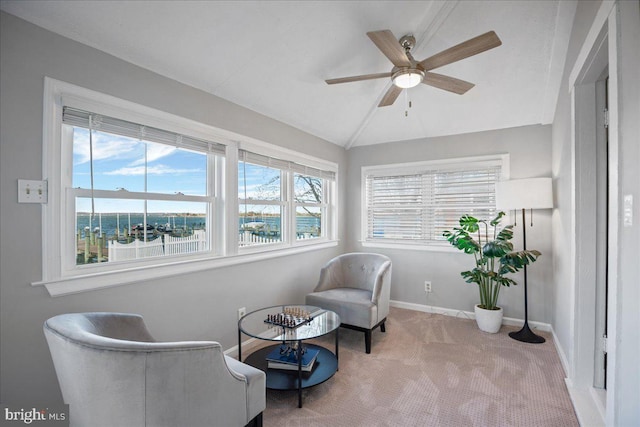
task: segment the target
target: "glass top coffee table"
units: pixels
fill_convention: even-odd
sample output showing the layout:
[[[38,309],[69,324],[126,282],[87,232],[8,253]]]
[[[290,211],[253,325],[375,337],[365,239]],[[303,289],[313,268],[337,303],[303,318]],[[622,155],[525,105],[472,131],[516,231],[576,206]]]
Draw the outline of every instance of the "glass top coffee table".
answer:
[[[266,375],[266,387],[270,389],[298,391],[298,406],[302,408],[302,389],[317,385],[331,378],[338,369],[339,333],[340,319],[337,313],[312,306],[302,305],[278,305],[257,310],[247,314],[238,321],[238,359],[242,361],[242,334],[261,340],[277,342],[279,343],[262,348],[249,355],[244,362],[264,371]],[[270,368],[267,357],[276,353],[290,355],[298,364],[288,365],[286,369]],[[335,354],[324,347],[302,342],[326,335],[335,331]],[[304,370],[302,364],[305,360],[302,353],[315,354],[317,350],[317,355],[313,364],[309,364],[308,370]]]

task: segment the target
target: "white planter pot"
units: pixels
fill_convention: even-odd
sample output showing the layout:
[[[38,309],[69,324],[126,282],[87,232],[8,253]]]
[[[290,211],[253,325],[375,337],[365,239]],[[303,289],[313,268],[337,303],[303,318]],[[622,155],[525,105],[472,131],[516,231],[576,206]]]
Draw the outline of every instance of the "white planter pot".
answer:
[[[480,330],[490,333],[494,333],[498,332],[501,326],[503,317],[503,311],[502,307],[497,310],[487,310],[479,307],[479,305],[475,305],[474,311],[477,324]]]

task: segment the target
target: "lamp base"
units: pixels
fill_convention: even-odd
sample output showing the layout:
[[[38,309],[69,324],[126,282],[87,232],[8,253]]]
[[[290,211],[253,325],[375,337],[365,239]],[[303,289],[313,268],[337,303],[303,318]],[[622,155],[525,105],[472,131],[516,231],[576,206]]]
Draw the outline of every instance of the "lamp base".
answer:
[[[518,331],[510,332],[509,336],[514,339],[523,342],[539,344],[545,342],[545,338],[542,337],[533,333],[529,327],[528,322],[525,323],[522,329]]]

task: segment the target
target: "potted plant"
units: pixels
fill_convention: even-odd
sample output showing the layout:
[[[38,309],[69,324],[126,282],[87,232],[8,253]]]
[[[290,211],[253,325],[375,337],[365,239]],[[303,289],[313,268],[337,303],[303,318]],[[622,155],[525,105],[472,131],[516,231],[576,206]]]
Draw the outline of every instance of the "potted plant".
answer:
[[[495,218],[488,223],[484,220],[480,220],[468,215],[464,215],[459,219],[460,226],[444,232],[444,237],[456,248],[468,254],[473,254],[475,261],[475,269],[461,272],[461,276],[469,283],[476,283],[479,289],[480,303],[475,306],[476,320],[480,329],[484,331],[494,333],[499,330],[502,322],[502,308],[497,306],[500,289],[504,286],[516,285],[518,283],[505,275],[517,272],[525,266],[536,261],[541,254],[538,250],[513,251],[513,245],[510,241],[513,236],[512,225],[507,225],[500,229],[500,223],[505,212],[499,212]],[[492,231],[490,235],[490,226]]]

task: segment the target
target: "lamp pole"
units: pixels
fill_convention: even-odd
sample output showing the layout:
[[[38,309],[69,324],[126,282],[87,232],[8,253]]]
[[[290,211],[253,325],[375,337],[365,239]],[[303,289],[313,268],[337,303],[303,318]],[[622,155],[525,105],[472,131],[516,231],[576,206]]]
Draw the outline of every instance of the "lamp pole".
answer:
[[[524,325],[520,331],[509,332],[509,336],[514,339],[523,342],[540,344],[545,342],[544,338],[534,333],[530,328],[528,324],[528,320],[527,277],[527,266],[525,263],[524,268]],[[522,217],[523,239],[523,248],[526,252],[526,230],[525,209],[522,207]]]

